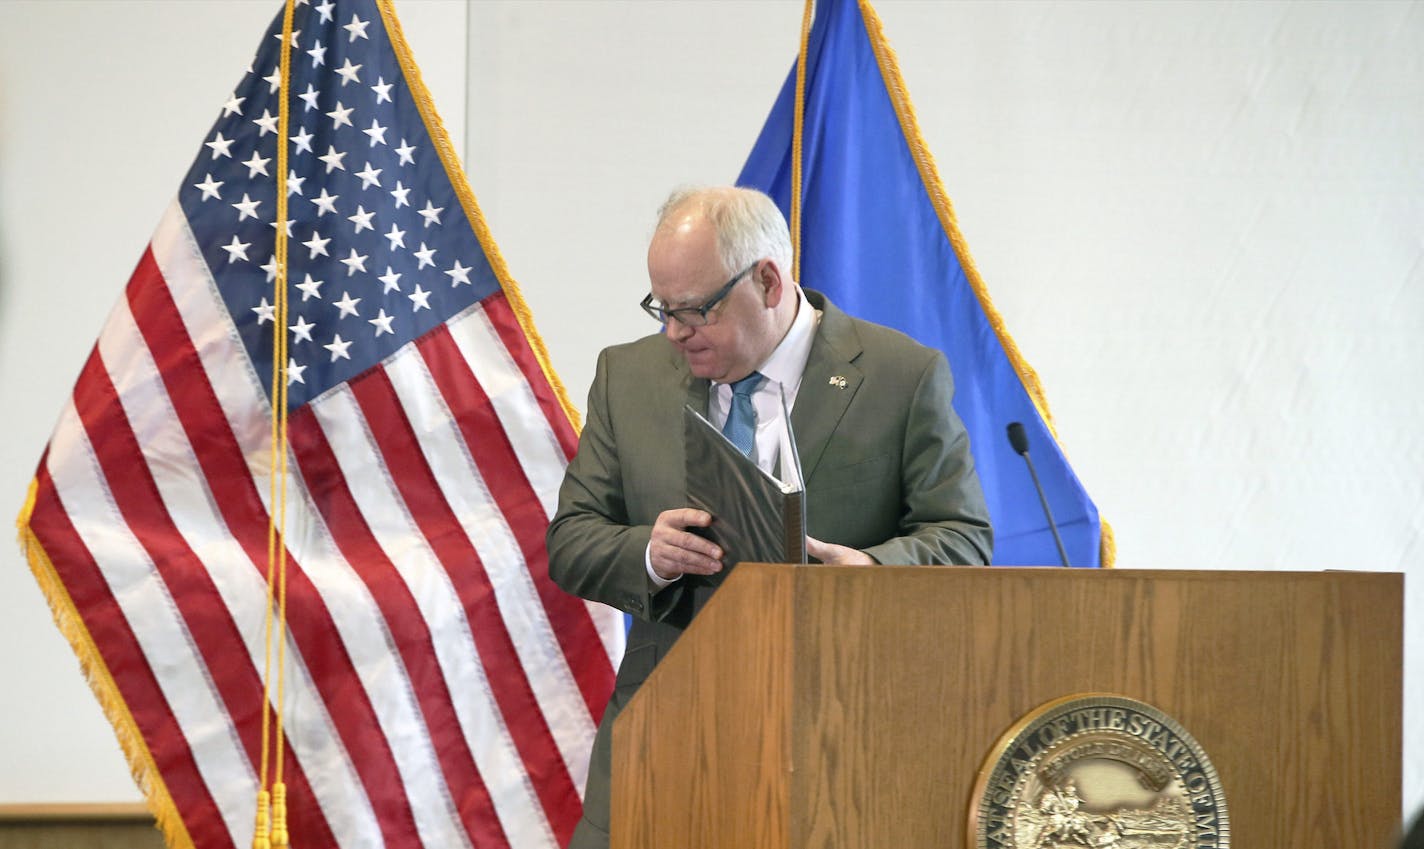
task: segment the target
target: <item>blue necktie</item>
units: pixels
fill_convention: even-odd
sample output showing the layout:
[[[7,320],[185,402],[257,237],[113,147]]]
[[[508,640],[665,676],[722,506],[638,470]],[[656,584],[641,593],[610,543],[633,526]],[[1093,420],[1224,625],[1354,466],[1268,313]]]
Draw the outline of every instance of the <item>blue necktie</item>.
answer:
[[[758,372],[753,372],[746,377],[731,384],[732,398],[728,416],[721,432],[745,455],[750,456],[755,443],[756,415],[751,396],[765,377]]]

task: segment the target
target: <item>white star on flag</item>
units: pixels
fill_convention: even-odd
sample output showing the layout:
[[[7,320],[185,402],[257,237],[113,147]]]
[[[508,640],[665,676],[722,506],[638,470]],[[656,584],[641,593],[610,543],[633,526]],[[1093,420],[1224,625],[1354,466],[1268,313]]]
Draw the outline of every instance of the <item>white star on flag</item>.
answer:
[[[401,273],[395,271],[388,264],[385,274],[377,278],[384,284],[384,286],[382,294],[400,290],[399,281]]]
[[[212,177],[211,173],[207,173],[203,182],[192,184],[202,192],[202,200],[206,200],[210,198],[217,199],[221,199],[218,189],[223,185],[223,181],[215,181]]]
[[[433,224],[440,225],[440,214],[444,211],[444,207],[434,207],[431,202],[427,199],[425,208],[417,212],[424,218],[424,224],[427,229]]]
[[[311,330],[317,325],[307,322],[303,316],[298,315],[296,324],[290,325],[289,330],[294,334],[293,343],[298,343],[304,341],[312,341]]]
[[[349,349],[353,343],[350,341],[343,341],[340,334],[336,334],[332,342],[323,346],[326,349],[331,352],[331,362],[335,362],[339,359],[350,359]]]
[[[362,181],[362,190],[366,189],[372,186],[380,187],[379,176],[384,169],[374,168],[371,163],[367,161],[363,170],[355,173]]]
[[[230,244],[222,248],[229,253],[228,263],[234,262],[238,259],[247,260],[246,252],[251,243],[244,243],[240,241],[238,237],[234,235]]]
[[[443,273],[451,277],[451,283],[452,287],[462,284],[470,284],[468,273],[473,268],[464,266],[457,258],[452,268]]]
[[[278,116],[271,114],[269,110],[264,109],[261,117],[253,120],[252,123],[260,128],[259,137],[264,136],[270,133],[277,133]]]
[[[343,26],[350,34],[349,42],[355,42],[357,38],[367,38],[366,29],[370,21],[361,21],[357,15],[353,14],[351,22]]]
[[[378,337],[384,334],[390,334],[394,333],[391,324],[394,320],[394,316],[388,316],[383,307],[376,317],[367,321],[372,324]]]
[[[400,161],[399,164],[404,165],[409,164],[414,165],[414,152],[416,148],[408,144],[406,140],[403,138],[400,146],[395,149]]]
[[[221,157],[231,157],[229,150],[234,140],[224,138],[221,132],[218,132],[212,141],[205,144],[212,149],[212,158],[215,160]]]
[[[257,218],[257,208],[261,202],[260,200],[252,200],[245,192],[241,201],[230,205],[239,211],[239,222],[250,217]]]
[[[251,157],[243,163],[249,168],[249,179],[261,174],[265,176],[269,174],[265,165],[272,159],[260,157],[258,153],[254,151]]]
[[[328,213],[336,214],[335,202],[340,196],[328,194],[326,187],[322,187],[320,196],[311,199],[311,201],[317,208],[317,215],[320,217]]]
[[[345,62],[342,68],[337,69],[336,73],[342,77],[341,84],[343,87],[349,83],[359,82],[358,73],[362,65],[353,65],[348,58]]]
[[[299,95],[299,98],[304,101],[305,105],[304,111],[310,111],[317,108],[317,104],[320,92],[313,85],[309,83],[305,92]]]
[[[370,220],[376,215],[374,211],[367,212],[362,205],[358,205],[357,212],[347,218],[354,223],[354,232],[359,233],[364,229],[375,229]]]
[[[297,145],[293,152],[297,154],[313,152],[309,142],[314,136],[303,127],[299,127],[298,134],[289,138]]]
[[[328,145],[328,153],[317,158],[326,164],[326,173],[329,174],[336,169],[345,170],[343,160],[346,153],[337,151],[334,146]]]
[[[387,128],[380,125],[377,120],[373,119],[370,128],[362,132],[370,138],[370,147],[374,147],[378,144],[386,144],[384,136]]]
[[[348,273],[348,277],[352,276],[358,271],[365,271],[365,262],[368,257],[367,255],[358,255],[355,249],[352,248],[349,256],[345,259],[340,260],[341,263],[347,266]]]
[[[404,240],[405,231],[399,229],[396,224],[392,224],[389,232],[387,232],[385,237],[390,241],[390,250],[405,247]]]
[[[349,315],[353,317],[359,317],[357,306],[362,299],[358,298],[354,298],[347,292],[343,292],[342,299],[333,303],[339,310],[339,318],[345,317]]]
[[[326,245],[333,240],[330,238],[322,238],[319,232],[313,231],[312,237],[308,241],[301,243],[309,249],[310,253],[309,259],[313,259],[320,255],[328,255]]]
[[[386,83],[383,77],[378,77],[377,84],[371,86],[371,90],[376,94],[376,104],[378,105],[383,102],[391,102],[390,92],[391,88],[391,84]]]
[[[339,130],[341,126],[352,126],[349,116],[355,109],[350,107],[344,107],[338,99],[333,110],[324,114],[333,119],[333,131]]]
[[[404,187],[402,183],[398,180],[394,188],[390,193],[395,202],[396,209],[409,205],[408,196],[410,189]]]
[[[296,288],[303,292],[302,301],[304,302],[313,297],[321,299],[320,288],[324,282],[320,280],[313,280],[311,274],[307,273],[303,282],[296,285]]]

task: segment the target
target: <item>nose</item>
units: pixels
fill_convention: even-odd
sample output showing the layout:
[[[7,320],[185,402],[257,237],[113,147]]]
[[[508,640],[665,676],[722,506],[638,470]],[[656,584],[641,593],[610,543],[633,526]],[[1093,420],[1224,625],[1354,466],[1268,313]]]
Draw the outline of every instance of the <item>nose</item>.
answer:
[[[695,329],[674,318],[669,318],[664,331],[667,337],[672,341],[681,342],[685,341],[691,337],[694,333]]]

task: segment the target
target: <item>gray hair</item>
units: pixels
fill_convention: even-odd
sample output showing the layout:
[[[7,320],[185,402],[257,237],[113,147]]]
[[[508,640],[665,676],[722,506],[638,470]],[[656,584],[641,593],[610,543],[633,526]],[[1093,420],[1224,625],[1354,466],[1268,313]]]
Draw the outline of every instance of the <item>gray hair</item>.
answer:
[[[673,215],[693,208],[712,223],[717,233],[719,253],[727,275],[733,274],[764,258],[775,260],[783,274],[790,278],[792,266],[792,246],[787,222],[771,198],[758,190],[739,187],[724,186],[720,187],[685,187],[674,190],[658,210],[657,230],[661,230]]]

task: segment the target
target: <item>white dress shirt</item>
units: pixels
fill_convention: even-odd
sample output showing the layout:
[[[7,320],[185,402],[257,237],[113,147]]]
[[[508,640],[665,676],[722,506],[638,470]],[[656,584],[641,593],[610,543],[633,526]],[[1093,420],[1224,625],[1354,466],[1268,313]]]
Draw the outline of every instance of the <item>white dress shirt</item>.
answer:
[[[764,471],[776,475],[773,465],[777,458],[782,429],[790,426],[783,419],[781,397],[784,392],[787,410],[793,409],[820,316],[809,305],[797,290],[798,310],[789,330],[765,362],[757,369],[765,378],[751,396],[756,415],[756,433],[753,458]],[[731,383],[712,382],[709,397],[709,421],[720,430],[724,426],[729,414],[732,395]]]

